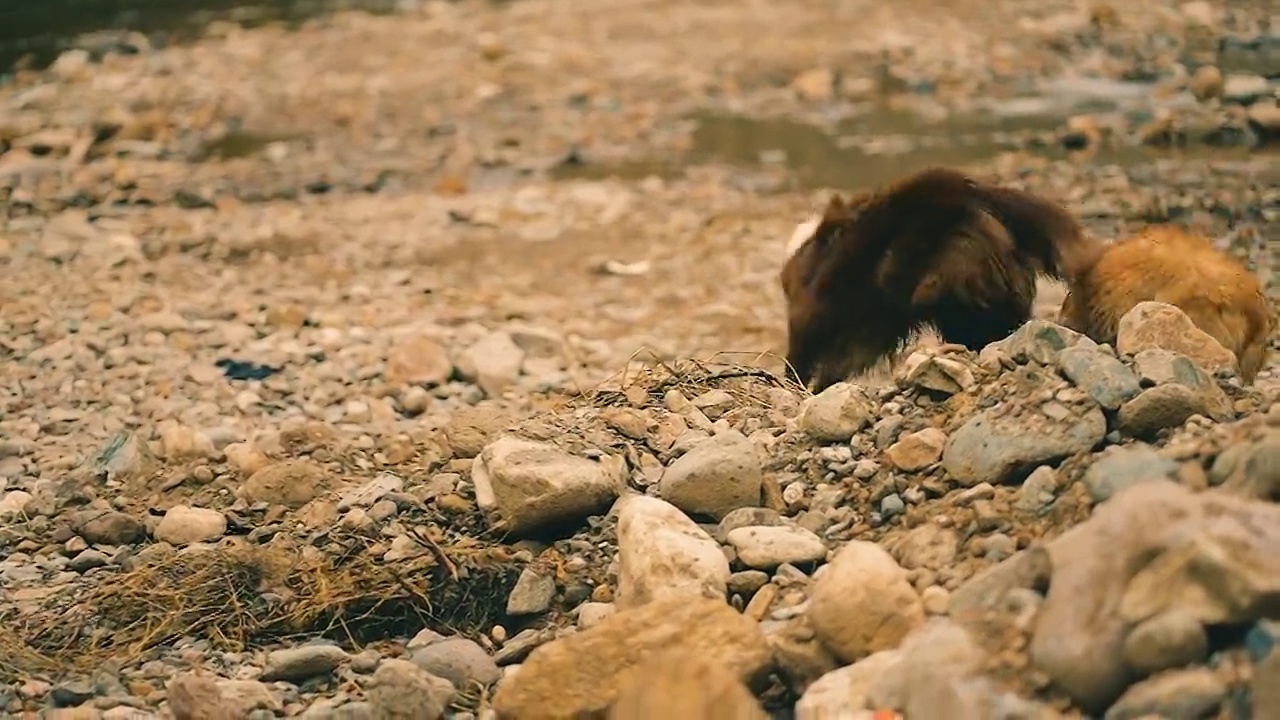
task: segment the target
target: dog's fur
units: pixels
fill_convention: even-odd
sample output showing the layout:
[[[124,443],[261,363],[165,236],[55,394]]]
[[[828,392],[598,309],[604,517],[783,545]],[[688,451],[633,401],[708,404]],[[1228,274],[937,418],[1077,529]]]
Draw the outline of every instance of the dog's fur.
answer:
[[[1141,301],[1156,301],[1174,305],[1188,315],[1194,324],[1236,355],[1240,378],[1249,385],[1267,361],[1275,321],[1260,283],[1248,269],[1207,240],[1174,225],[1157,225],[1110,245],[1073,283],[1063,303],[1060,323],[1099,342],[1115,344],[1120,318]]]
[[[888,188],[849,199],[833,196],[823,214],[799,225],[786,245],[790,255],[779,276],[788,305],[788,360],[801,382],[817,391],[867,369],[894,352],[917,330],[932,324],[944,341],[976,349],[1006,336],[1030,318],[1038,272],[1069,281],[1097,258],[1101,243],[1089,237],[1063,207],[1031,193],[985,183],[951,169],[933,168],[906,178]]]

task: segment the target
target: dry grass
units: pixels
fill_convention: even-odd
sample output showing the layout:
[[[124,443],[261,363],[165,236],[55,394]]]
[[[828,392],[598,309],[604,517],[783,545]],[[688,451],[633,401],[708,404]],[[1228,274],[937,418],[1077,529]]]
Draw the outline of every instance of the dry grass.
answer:
[[[171,553],[112,576],[87,591],[81,584],[43,598],[38,608],[0,612],[0,681],[86,671],[110,658],[125,664],[183,636],[201,638],[220,650],[235,652],[252,646],[298,636],[324,635],[356,645],[385,637],[412,635],[424,626],[449,632],[478,633],[503,619],[506,600],[519,571],[506,548],[468,543],[449,547],[419,531],[413,534],[424,553],[415,558],[388,563],[365,551],[365,537],[340,538],[347,551],[336,553],[311,546],[241,544],[195,552]]]
[[[741,406],[767,407],[770,403],[768,396],[771,389],[780,388],[804,395],[807,391],[790,377],[781,377],[756,365],[721,362],[720,357],[737,353],[719,353],[707,360],[687,358],[670,361],[655,357],[639,360],[647,351],[643,349],[633,355],[622,371],[586,394],[587,402],[594,407],[662,405],[667,391],[677,390],[690,399],[712,390],[723,390],[735,398]],[[766,354],[754,354],[756,362]]]

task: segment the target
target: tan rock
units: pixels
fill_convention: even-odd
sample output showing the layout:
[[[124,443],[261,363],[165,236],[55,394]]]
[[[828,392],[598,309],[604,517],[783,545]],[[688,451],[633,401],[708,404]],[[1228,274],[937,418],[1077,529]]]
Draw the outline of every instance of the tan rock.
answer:
[[[870,677],[866,690],[867,704],[873,707],[895,708],[906,718],[925,720],[985,720],[998,715],[995,706],[997,689],[979,677],[986,660],[986,654],[959,624],[944,618],[934,618],[910,633],[892,660],[884,663],[877,674]]]
[[[901,652],[897,650],[885,650],[868,656],[862,660],[829,672],[810,685],[796,705],[795,712],[796,720],[823,720],[848,715],[868,709],[868,693],[872,684],[892,666],[900,660]]]
[[[457,692],[449,681],[431,674],[406,659],[390,658],[382,661],[373,677],[366,695],[374,717],[389,720],[436,720],[442,717]]]
[[[927,428],[920,431],[904,435],[885,451],[885,457],[898,469],[909,472],[922,470],[939,461],[948,438],[944,432],[936,428]]]
[[[828,101],[834,96],[836,80],[836,75],[832,69],[824,67],[819,67],[811,69],[800,74],[792,81],[791,86],[798,96],[806,100],[818,102]]]
[[[737,431],[728,431],[714,436],[699,443],[668,466],[662,476],[659,487],[663,498],[687,513],[719,519],[735,509],[760,505],[763,472],[758,452],[753,443]]]
[[[227,530],[227,520],[223,514],[215,510],[178,505],[169,509],[154,530],[154,535],[157,540],[178,546],[219,539]]]
[[[300,507],[313,499],[329,485],[329,477],[324,468],[310,461],[300,460],[289,460],[268,465],[253,473],[240,488],[240,496],[251,502],[261,502],[293,508]]]
[[[268,456],[253,447],[253,443],[243,442],[229,444],[223,450],[228,464],[242,477],[247,478],[270,463]]]
[[[388,352],[386,363],[386,380],[394,384],[417,384],[438,385],[447,381],[453,371],[453,364],[446,350],[440,344],[428,337],[419,336],[403,340],[392,346]]]
[[[234,711],[226,706],[226,700],[222,695],[215,677],[190,673],[179,673],[172,678],[167,685],[168,699],[168,707],[175,720],[237,720]]]
[[[486,446],[473,462],[472,475],[478,505],[489,514],[490,521],[518,537],[563,522],[579,521],[592,514],[603,511],[618,497],[623,485],[623,462],[620,457],[607,455],[598,461],[572,455],[550,444],[504,436]]]
[[[213,444],[209,438],[203,434],[188,426],[173,422],[162,423],[157,429],[160,436],[160,456],[167,459],[174,460],[206,458],[212,455],[214,451]]]
[[[820,441],[848,441],[854,434],[870,423],[874,409],[872,402],[861,387],[850,383],[840,382],[832,385],[803,403],[798,422],[800,429],[813,438]]]
[[[816,635],[844,662],[853,662],[878,651],[895,648],[912,629],[924,622],[925,616],[921,600],[907,579],[907,574],[884,549],[873,543],[862,541],[851,541],[820,572],[813,583],[808,614]]]
[[[616,603],[620,609],[670,597],[706,597],[724,600],[730,570],[728,561],[717,542],[676,507],[660,499],[638,495],[629,495],[618,500],[615,507],[618,517],[619,572]]]
[[[906,358],[896,374],[905,385],[948,395],[964,391],[974,386],[976,382],[973,372],[964,362],[953,358],[938,356],[929,352],[914,352]]]
[[[608,716],[610,720],[648,720],[667,717],[672,720],[766,720],[767,716],[755,698],[735,675],[724,668],[700,658],[697,650],[686,649],[655,654],[640,665],[622,686]]]
[[[751,686],[763,679],[771,665],[771,653],[758,625],[720,600],[674,598],[617,612],[590,628],[545,644],[533,651],[518,672],[501,682],[492,702],[498,720],[546,720],[602,713],[612,705],[645,661],[660,652],[685,650]]]
[[[1197,101],[1202,102],[1221,97],[1224,89],[1224,76],[1220,69],[1213,65],[1205,65],[1196,69],[1192,74],[1188,83],[1188,88]]]
[[[1189,357],[1197,366],[1210,373],[1237,368],[1235,355],[1207,333],[1197,327],[1183,311],[1172,305],[1155,302],[1143,302],[1138,304],[1121,318],[1117,331],[1116,349],[1120,354],[1133,355],[1147,349],[1163,349],[1173,351]]]
[[[958,534],[954,529],[942,526],[935,523],[927,523],[916,528],[885,543],[885,548],[903,568],[910,570],[920,568],[939,570],[950,566],[956,556],[960,541]]]

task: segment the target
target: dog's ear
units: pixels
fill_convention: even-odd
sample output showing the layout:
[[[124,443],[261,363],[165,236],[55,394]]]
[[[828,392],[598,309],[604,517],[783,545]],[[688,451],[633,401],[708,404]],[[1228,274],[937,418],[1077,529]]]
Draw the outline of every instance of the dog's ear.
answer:
[[[850,207],[842,197],[838,194],[833,194],[830,199],[823,213],[822,218],[823,221],[836,221],[850,218],[852,213]]]
[[[791,236],[788,239],[785,245],[785,255],[789,258],[793,255],[812,238],[819,227],[821,223],[821,219],[818,215],[814,215],[796,225]]]

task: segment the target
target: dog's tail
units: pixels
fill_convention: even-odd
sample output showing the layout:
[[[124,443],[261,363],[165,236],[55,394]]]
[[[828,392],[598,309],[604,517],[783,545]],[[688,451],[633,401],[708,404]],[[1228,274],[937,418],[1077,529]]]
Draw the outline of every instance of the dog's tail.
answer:
[[[1097,260],[1104,247],[1102,241],[1090,235],[1065,207],[1047,198],[1025,191],[1009,187],[992,185],[975,181],[972,186],[982,205],[1003,224],[1022,252],[1040,260],[1044,272],[1070,283],[1088,272]]]

